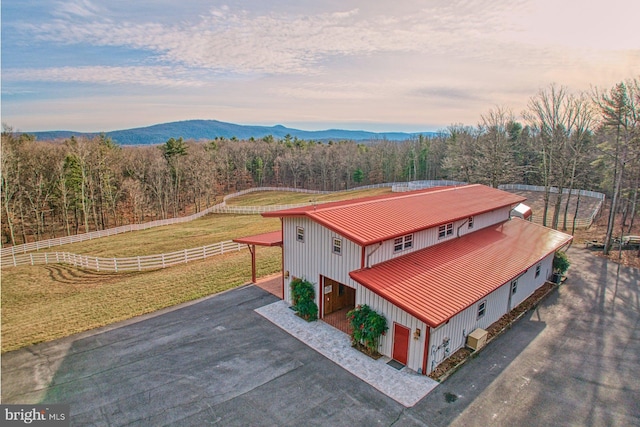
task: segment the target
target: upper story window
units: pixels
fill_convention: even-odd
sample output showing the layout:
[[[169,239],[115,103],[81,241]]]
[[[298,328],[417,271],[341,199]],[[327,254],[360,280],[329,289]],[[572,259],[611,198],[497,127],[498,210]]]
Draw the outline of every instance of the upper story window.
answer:
[[[474,226],[474,217],[472,216],[468,218],[468,229],[472,229]]]
[[[405,235],[405,236],[394,239],[394,252],[398,252],[403,250],[408,249],[413,247],[413,234],[408,234],[410,235]]]
[[[439,226],[438,235],[438,239],[440,239],[453,235],[453,223],[447,223],[449,224]]]
[[[302,227],[297,227],[296,230],[296,239],[299,243],[300,242],[304,243],[305,240],[304,235],[304,228]]]
[[[342,239],[338,238],[333,238],[332,248],[332,252],[335,254],[340,255],[342,254]]]

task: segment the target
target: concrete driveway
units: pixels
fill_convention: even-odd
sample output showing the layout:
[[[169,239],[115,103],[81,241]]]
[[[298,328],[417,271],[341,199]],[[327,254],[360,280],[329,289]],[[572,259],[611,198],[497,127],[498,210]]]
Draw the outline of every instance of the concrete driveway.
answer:
[[[71,403],[73,425],[199,425],[342,425],[447,426],[585,425],[590,426],[640,425],[640,271],[621,267],[619,280],[615,280],[618,267],[580,248],[569,251],[572,265],[567,282],[534,312],[527,316],[412,408],[406,408],[366,384],[255,313],[254,309],[278,300],[258,287],[244,287],[194,303],[92,332],[6,354],[2,358],[2,403],[25,402]]]

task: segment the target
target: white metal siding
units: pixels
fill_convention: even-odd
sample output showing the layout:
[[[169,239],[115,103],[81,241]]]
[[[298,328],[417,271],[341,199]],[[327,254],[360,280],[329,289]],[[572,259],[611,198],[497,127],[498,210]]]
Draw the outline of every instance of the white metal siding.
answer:
[[[440,363],[449,356],[466,344],[466,336],[477,328],[481,328],[486,329],[506,313],[507,302],[510,289],[510,282],[509,282],[487,296],[450,319],[448,323],[437,328],[431,330],[431,341],[429,349],[429,360],[427,370],[428,374]],[[478,319],[478,303],[486,300],[486,310],[484,316]],[[441,346],[445,340],[445,338],[449,338],[449,346]]]
[[[438,239],[438,227],[434,227],[420,232],[413,233],[413,248],[403,250],[394,253],[394,238],[383,242],[381,247],[377,244],[366,247],[366,254],[372,254],[369,258],[369,267],[384,261],[397,257],[453,239],[458,236],[458,230],[460,236],[508,220],[510,209],[506,207],[479,215],[474,217],[474,227],[469,230],[466,218],[455,222],[453,228],[453,235]]]
[[[540,267],[540,273],[539,277],[535,277],[536,264],[527,270],[518,280],[516,293],[511,296],[511,309],[513,309],[531,295],[548,280],[548,275],[552,268],[552,264],[554,256],[554,252],[546,257],[539,263]]]
[[[391,357],[393,349],[393,328],[394,322],[406,327],[410,330],[410,335],[408,353],[407,367],[417,372],[422,369],[424,343],[428,326],[423,322],[362,286],[357,283],[356,294],[356,305],[362,304],[366,304],[379,313],[384,315],[387,321],[388,330],[385,335],[381,337],[380,346],[378,351],[385,356]],[[421,330],[421,336],[417,339],[414,338],[414,334],[417,328]]]
[[[284,254],[283,259],[284,271],[289,273],[289,277],[285,279],[285,285],[284,300],[291,303],[290,288],[291,280],[295,277],[302,278],[316,284],[316,302],[319,307],[321,294],[319,281],[321,275],[350,286],[355,287],[354,283],[349,276],[349,272],[360,268],[361,251],[360,246],[324,227],[304,217],[283,218],[283,240]],[[333,237],[342,238],[342,255],[337,255],[332,252]],[[296,241],[296,227],[304,227],[304,243]]]

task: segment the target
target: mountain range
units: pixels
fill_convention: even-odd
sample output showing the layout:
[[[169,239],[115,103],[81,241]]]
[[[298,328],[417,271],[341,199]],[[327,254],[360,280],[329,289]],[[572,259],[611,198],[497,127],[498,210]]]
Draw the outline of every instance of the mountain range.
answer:
[[[281,139],[288,135],[299,139],[324,141],[333,140],[352,140],[356,141],[373,140],[391,140],[395,141],[411,139],[419,135],[430,136],[437,135],[437,132],[406,133],[402,132],[375,132],[333,129],[317,131],[308,131],[285,127],[281,125],[271,126],[261,126],[241,125],[213,120],[187,120],[160,124],[144,127],[104,132],[111,140],[121,145],[143,145],[164,144],[168,139],[181,137],[185,140],[211,140],[217,137],[223,137],[229,139],[233,137],[242,140],[253,138],[259,139],[270,135],[277,139]],[[62,139],[66,139],[72,136],[92,138],[102,133],[93,133],[69,131],[43,131],[41,132],[23,132],[33,135],[40,141]]]

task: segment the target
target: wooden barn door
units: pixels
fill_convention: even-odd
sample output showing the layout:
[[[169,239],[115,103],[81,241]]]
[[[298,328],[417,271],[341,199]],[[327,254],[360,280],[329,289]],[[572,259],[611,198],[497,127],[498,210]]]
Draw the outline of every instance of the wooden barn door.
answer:
[[[324,280],[323,292],[324,296],[324,302],[323,315],[326,315],[335,312],[344,308],[353,308],[355,305],[355,289],[349,287],[331,279],[325,277]]]
[[[408,358],[409,339],[410,331],[409,329],[397,323],[394,323],[394,330],[393,347],[392,358],[397,361],[405,365],[407,364]]]

